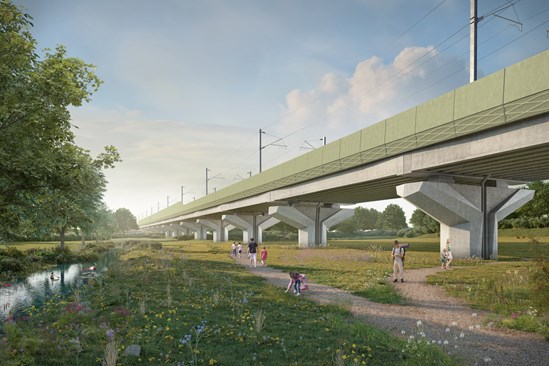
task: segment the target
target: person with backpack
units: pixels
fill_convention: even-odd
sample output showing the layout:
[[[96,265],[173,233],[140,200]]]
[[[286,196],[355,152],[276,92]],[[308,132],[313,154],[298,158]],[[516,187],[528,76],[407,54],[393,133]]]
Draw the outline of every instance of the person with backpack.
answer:
[[[248,254],[250,261],[250,267],[256,267],[256,263],[257,261],[256,257],[258,245],[254,238],[251,238],[248,244]]]
[[[398,240],[395,240],[391,256],[393,260],[393,282],[396,283],[400,277],[401,284],[405,281],[403,279],[404,269],[403,262],[405,255],[405,249],[400,247]]]

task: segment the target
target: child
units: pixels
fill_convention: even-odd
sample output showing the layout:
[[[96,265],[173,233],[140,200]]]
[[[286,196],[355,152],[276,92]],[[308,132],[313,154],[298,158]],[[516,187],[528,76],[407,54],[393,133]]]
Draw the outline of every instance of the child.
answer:
[[[238,254],[238,258],[240,263],[240,260],[242,256],[242,245],[240,241],[237,246]]]
[[[237,247],[235,242],[233,242],[232,245],[231,254],[231,258],[236,259],[236,257]]]
[[[288,292],[293,285],[294,289],[294,293],[297,295],[295,296],[300,296],[301,290],[307,290],[308,286],[304,284],[302,285],[306,278],[305,274],[301,274],[296,272],[291,272],[289,273],[290,277],[290,281],[287,288],[285,292]]]
[[[444,248],[441,257],[441,269],[447,269],[448,257],[448,252],[447,248]]]
[[[264,246],[260,254],[261,260],[261,262],[262,266],[266,266],[267,254],[266,246],[265,248]]]

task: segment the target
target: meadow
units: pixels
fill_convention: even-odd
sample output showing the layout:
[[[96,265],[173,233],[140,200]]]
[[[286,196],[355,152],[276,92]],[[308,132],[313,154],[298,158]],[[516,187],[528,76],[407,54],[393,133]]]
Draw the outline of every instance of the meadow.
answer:
[[[5,322],[0,340],[0,357],[8,365],[348,365],[457,365],[461,362],[451,357],[442,349],[424,342],[396,338],[383,331],[355,321],[345,307],[321,306],[304,298],[290,295],[254,276],[230,258],[230,243],[219,242],[162,240],[162,248],[123,247],[118,264],[86,287],[74,290],[71,298],[51,298],[43,308],[31,308],[16,320]],[[453,271],[443,271],[428,279],[430,283],[442,286],[452,295],[464,298],[475,308],[488,310],[494,313],[493,322],[499,325],[547,335],[548,324],[546,312],[547,293],[536,288],[536,277],[547,256],[539,260],[540,248],[547,250],[549,237],[535,237],[501,237],[499,261],[484,261],[474,258],[455,260]],[[338,287],[381,303],[406,303],[385,280],[391,273],[390,251],[392,239],[330,241],[326,248],[298,249],[294,243],[262,243],[269,250],[268,265],[286,271],[295,270],[305,273],[312,281]],[[439,266],[438,238],[401,239],[410,244],[406,259],[406,269]],[[80,243],[70,243],[75,250]]]
[[[164,249],[124,249],[116,265],[85,288],[75,289],[70,299],[53,297],[41,308],[31,308],[16,319],[4,323],[0,344],[0,357],[5,365],[295,365],[459,365],[440,349],[425,342],[409,342],[363,324],[354,322],[347,310],[329,306],[321,306],[303,298],[284,293],[282,289],[270,286],[230,259],[224,245],[193,241],[189,242],[171,242]]]

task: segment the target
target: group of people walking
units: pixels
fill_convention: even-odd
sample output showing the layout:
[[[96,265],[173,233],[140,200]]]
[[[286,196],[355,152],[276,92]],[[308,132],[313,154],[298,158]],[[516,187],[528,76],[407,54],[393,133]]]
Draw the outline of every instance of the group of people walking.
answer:
[[[247,246],[247,255],[250,261],[250,267],[257,267],[257,255],[258,245],[254,238],[251,238]],[[242,244],[240,241],[237,246],[236,242],[232,242],[231,257],[236,260],[240,261],[242,257]],[[266,266],[267,256],[267,250],[264,246],[260,254],[261,266]]]
[[[398,240],[394,240],[393,247],[391,253],[391,257],[393,261],[393,283],[399,282],[404,283],[404,263],[406,255],[406,250],[410,245],[406,243],[401,244]],[[300,295],[302,287],[302,282],[304,282],[305,275],[295,272],[290,272],[290,282],[286,290],[287,293],[293,286],[295,295]],[[257,267],[257,252],[259,245],[252,237],[247,246],[247,255],[250,261],[250,267]],[[453,256],[450,247],[450,240],[448,239],[441,255],[441,269],[449,269]],[[242,243],[232,242],[231,257],[240,262],[242,255]],[[264,246],[260,253],[261,266],[266,266],[267,256],[267,248]]]

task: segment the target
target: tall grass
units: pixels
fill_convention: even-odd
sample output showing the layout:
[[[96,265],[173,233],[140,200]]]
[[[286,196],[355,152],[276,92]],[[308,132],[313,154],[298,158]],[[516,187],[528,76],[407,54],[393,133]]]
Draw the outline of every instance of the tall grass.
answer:
[[[64,346],[69,339],[77,339],[82,349],[78,356],[80,364],[166,365],[332,365],[337,357],[346,360],[346,364],[386,365],[391,364],[416,365],[453,365],[457,363],[436,347],[424,344],[418,346],[420,350],[407,348],[407,342],[364,324],[357,324],[347,311],[333,307],[322,306],[304,299],[286,294],[278,288],[267,285],[263,280],[250,274],[246,269],[233,263],[223,250],[214,255],[209,244],[193,243],[184,249],[186,259],[181,261],[178,256],[155,250],[140,250],[139,256],[130,251],[123,255],[116,267],[95,284],[83,290],[83,296],[90,300],[88,309],[67,314],[64,301],[53,301],[41,310],[27,316],[26,320],[15,324],[10,337],[1,336],[0,359],[10,361],[6,365],[37,364],[44,366],[74,363],[75,353]],[[141,353],[137,356],[121,351],[134,344],[140,346]],[[47,340],[51,347],[30,346],[31,342],[22,339]],[[171,289],[171,307],[166,302],[168,283]],[[144,271],[153,281],[142,281]],[[29,345],[23,353],[19,351],[25,343]],[[113,335],[110,330],[116,330],[116,343]],[[105,333],[109,340],[105,344]],[[189,286],[190,277],[194,282]]]

